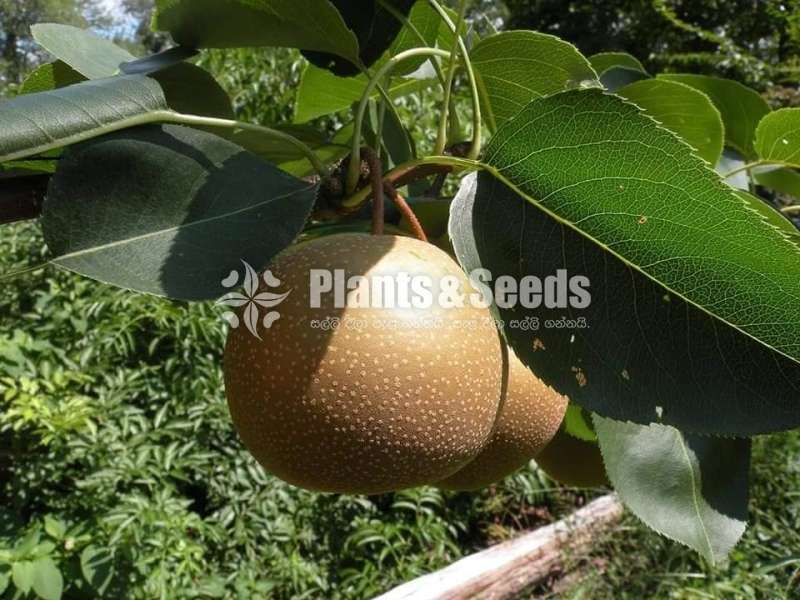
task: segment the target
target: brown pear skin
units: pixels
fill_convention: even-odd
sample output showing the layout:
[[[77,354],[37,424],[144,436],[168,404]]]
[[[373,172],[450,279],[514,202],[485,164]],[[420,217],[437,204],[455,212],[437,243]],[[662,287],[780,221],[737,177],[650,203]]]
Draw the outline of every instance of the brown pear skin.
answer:
[[[584,488],[601,487],[609,485],[600,449],[597,444],[578,439],[560,429],[551,442],[535,459],[538,466],[552,479],[568,487]]]
[[[508,353],[508,380],[507,389],[493,433],[487,446],[475,459],[453,475],[437,484],[442,489],[458,491],[472,491],[484,488],[505,478],[524,466],[550,442],[562,423],[568,404],[567,398],[557,393],[538,378],[517,357],[509,348]]]
[[[448,274],[466,287],[468,278],[452,258],[434,246],[407,237],[340,234],[300,244],[279,255],[268,270],[283,283],[272,293],[292,290],[286,300],[276,308],[281,317],[269,328],[259,328],[260,340],[243,327],[230,330],[225,351],[225,383],[230,412],[243,443],[267,471],[296,486],[323,492],[375,494],[436,482],[453,473],[478,455],[489,439],[502,395],[502,346],[489,310],[477,307],[447,308],[437,302],[425,309],[359,308],[334,308],[334,293],[323,294],[319,308],[310,308],[310,269],[344,269],[347,277],[399,273],[424,274],[436,282]],[[421,318],[441,320],[437,327],[386,326],[387,320],[408,325]],[[338,318],[339,328],[321,328],[313,323]]]

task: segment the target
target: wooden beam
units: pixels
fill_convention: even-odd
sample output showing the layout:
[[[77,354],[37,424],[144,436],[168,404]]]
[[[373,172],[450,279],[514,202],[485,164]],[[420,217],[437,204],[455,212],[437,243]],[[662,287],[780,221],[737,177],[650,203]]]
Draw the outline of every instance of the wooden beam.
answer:
[[[408,582],[376,598],[375,600],[470,600],[476,598],[498,600],[510,598],[532,585],[541,582],[563,564],[564,554],[576,555],[589,548],[597,534],[619,522],[624,510],[616,495],[610,494],[599,498],[562,520],[464,558],[441,570]]]

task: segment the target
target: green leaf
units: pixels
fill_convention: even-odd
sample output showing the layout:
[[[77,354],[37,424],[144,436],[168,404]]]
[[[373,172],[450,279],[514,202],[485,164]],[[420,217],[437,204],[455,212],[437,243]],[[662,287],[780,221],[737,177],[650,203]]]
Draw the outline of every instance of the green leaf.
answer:
[[[368,82],[367,77],[363,75],[349,78],[337,77],[328,71],[308,64],[303,72],[297,94],[294,123],[304,123],[316,118],[348,109],[361,98]],[[435,81],[426,79],[397,79],[388,91],[389,96],[394,99],[429,88]],[[371,98],[379,98],[377,91]]]
[[[359,42],[332,3],[326,0],[157,0],[153,24],[155,30],[169,32],[178,44],[194,48],[226,48],[267,46],[290,47],[331,53],[354,62],[359,60]]]
[[[765,220],[783,232],[792,241],[800,246],[800,230],[785,216],[762,199],[748,192],[741,190],[735,191],[746,203],[752,209],[762,215]]]
[[[71,26],[52,23],[43,23],[31,26],[31,31],[35,41],[58,59],[65,63],[88,79],[99,79],[113,76],[120,73],[120,68],[122,64],[136,59],[133,55],[111,42],[88,31]]]
[[[25,80],[19,90],[20,94],[29,94],[42,92],[69,86],[86,80],[86,78],[65,63],[59,60],[52,63],[47,63],[40,66],[33,71]]]
[[[56,519],[49,515],[44,517],[44,528],[47,534],[56,540],[60,540],[66,535],[66,526],[63,521]]]
[[[716,165],[720,159],[724,143],[724,128],[720,114],[707,95],[695,89],[680,83],[655,79],[650,79],[637,82],[624,87],[616,93],[637,105],[667,128],[674,132],[697,150],[697,154],[712,165]]]
[[[643,80],[649,79],[649,75],[639,70],[625,67],[614,67],[604,72],[599,78],[601,85],[607,90],[611,92],[617,92],[624,87]]]
[[[756,92],[735,81],[700,75],[676,74],[667,75],[659,75],[660,79],[679,82],[699,90],[708,95],[720,112],[725,126],[726,136],[726,143],[749,159],[754,158],[755,153],[753,145],[756,128],[763,117],[770,112],[769,104]]]
[[[230,140],[264,159],[278,166],[283,170],[297,177],[303,177],[314,173],[314,170],[303,153],[294,145],[280,139],[263,135],[249,130],[237,130],[231,135]],[[333,139],[329,140],[317,130],[309,126],[300,125],[280,127],[279,130],[291,135],[308,145],[325,165],[329,165],[343,158],[349,154],[351,147],[348,143],[352,136],[353,126],[351,124],[339,130]]]
[[[113,556],[108,550],[94,546],[88,546],[83,551],[80,558],[81,572],[84,578],[92,587],[96,591],[101,595],[103,595],[114,577],[114,563]]]
[[[597,442],[597,436],[594,430],[589,413],[576,404],[569,403],[564,419],[563,426],[564,431],[570,435],[581,440],[589,442]]]
[[[32,589],[34,578],[34,563],[31,561],[19,561],[12,564],[12,580],[16,588],[24,594],[26,594]]]
[[[755,173],[755,178],[758,184],[783,194],[790,195],[800,200],[800,173],[790,169],[781,168],[768,171]]]
[[[377,140],[377,134],[379,115],[377,102],[371,100],[364,134],[370,146],[374,148],[383,147],[385,151],[386,166],[390,167],[404,163],[417,157],[414,143],[409,133],[395,111],[387,109],[384,118],[381,140]]]
[[[186,48],[176,48],[165,58],[148,57],[140,60],[125,50],[89,31],[69,26],[52,24],[43,24],[32,27],[35,39],[59,59],[54,65],[62,64],[66,67],[57,67],[60,75],[58,80],[45,72],[35,78],[31,86],[36,85],[36,91],[46,91],[62,87],[59,83],[75,74],[79,74],[88,79],[101,79],[116,76],[121,70],[130,75],[152,73],[151,77],[160,83],[168,106],[179,112],[229,119],[233,117],[233,109],[229,97],[212,76],[202,68],[175,60],[190,55]]]
[[[197,130],[172,126],[143,128],[117,133],[72,148],[64,154],[43,206],[42,223],[46,242],[56,257],[53,262],[72,271],[125,288],[179,299],[204,300],[218,297],[227,291],[220,282],[245,261],[258,270],[299,235],[315,200],[317,186],[295,179],[222,138]]]
[[[36,155],[114,130],[159,119],[168,108],[167,101],[158,82],[146,76],[132,75],[84,82],[64,88],[36,94],[20,96],[0,104],[0,121],[4,124],[0,134],[0,163]]]
[[[685,435],[675,428],[661,425],[643,426],[615,421],[595,416],[594,421],[608,476],[620,498],[630,510],[646,524],[663,535],[693,548],[713,564],[722,561],[739,540],[746,529],[750,451],[750,440]]]
[[[0,573],[0,595],[4,594],[8,587],[11,581],[11,573]]]
[[[484,107],[491,126],[495,128],[501,125],[516,114],[532,100],[569,88],[577,87],[586,82],[596,80],[596,74],[589,63],[574,46],[553,36],[529,31],[509,31],[490,36],[480,41],[473,49],[470,56],[483,93]]]
[[[32,586],[33,590],[38,596],[44,600],[60,600],[63,590],[63,578],[59,570],[54,562],[51,558],[41,558],[33,563],[33,579]]]
[[[432,7],[428,0],[418,0],[413,6],[408,16],[408,20],[424,40],[424,45],[409,27],[403,26],[389,49],[388,56],[395,56],[400,53],[423,45],[431,47],[435,46],[441,30],[451,31],[445,26],[439,15]],[[406,60],[393,71],[393,76],[403,76],[414,72],[427,60],[424,56],[419,58]]]
[[[325,52],[305,51],[304,56],[315,66],[328,70],[339,76],[347,77],[360,73],[363,67],[370,67],[379,60],[396,38],[402,26],[400,22],[376,0],[330,0],[342,16],[348,28],[355,33],[359,47],[359,57],[355,61],[348,57]],[[407,16],[416,0],[384,0],[402,15]]]
[[[490,171],[466,179],[451,211],[451,235],[460,261],[466,269],[487,268],[496,280],[501,275],[538,277],[542,281],[564,269],[567,276],[587,276],[592,302],[577,308],[565,303],[498,310],[505,323],[534,316],[542,322],[585,318],[567,328],[543,327],[537,332],[508,326],[505,334],[522,361],[558,391],[586,409],[607,417],[647,424],[659,421],[692,432],[743,435],[790,429],[800,424],[800,334],[795,301],[800,295],[800,249],[784,232],[767,222],[673,135],[621,99],[595,91],[563,93],[533,102],[498,132],[484,153]]]
[[[755,150],[761,160],[773,162],[800,169],[800,108],[787,108],[770,113],[762,119],[757,128],[755,136]]]
[[[588,60],[598,75],[601,75],[612,68],[621,67],[628,69],[639,71],[647,75],[647,71],[639,60],[630,54],[622,52],[603,52],[590,56]]]

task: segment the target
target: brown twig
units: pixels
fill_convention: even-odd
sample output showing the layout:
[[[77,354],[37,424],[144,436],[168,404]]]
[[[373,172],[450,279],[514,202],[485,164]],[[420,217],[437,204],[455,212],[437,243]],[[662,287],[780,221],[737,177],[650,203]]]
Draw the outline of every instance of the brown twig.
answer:
[[[424,242],[428,242],[427,236],[418,218],[411,207],[393,185],[388,181],[384,181],[384,190],[390,197],[398,209],[408,222],[415,236],[420,240]]]
[[[384,190],[381,160],[375,151],[369,147],[364,147],[362,150],[362,155],[368,167],[373,199],[372,222],[372,235],[382,235],[384,231],[385,210],[384,203]]]

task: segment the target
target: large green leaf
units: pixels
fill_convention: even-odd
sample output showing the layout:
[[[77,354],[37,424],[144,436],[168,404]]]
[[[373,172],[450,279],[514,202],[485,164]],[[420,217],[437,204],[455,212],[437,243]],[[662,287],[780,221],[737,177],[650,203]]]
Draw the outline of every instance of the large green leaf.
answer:
[[[499,310],[506,323],[532,316],[543,321],[585,317],[587,327],[527,329],[508,327],[505,333],[522,360],[547,382],[581,406],[603,416],[646,424],[659,421],[693,432],[747,434],[790,429],[800,424],[800,324],[795,313],[800,291],[800,250],[786,233],[770,224],[727,186],[679,139],[620,98],[594,91],[568,92],[535,101],[499,131],[485,152],[490,171],[466,180],[452,209],[451,232],[459,259],[468,271],[483,266],[497,278],[504,274],[519,278],[530,275],[544,280],[562,268],[571,276],[585,275],[590,280],[592,301],[587,307],[517,307]]]
[[[222,138],[191,128],[169,126],[140,128],[109,135],[67,150],[51,183],[41,219],[47,244],[55,256],[54,264],[120,287],[181,299],[200,300],[221,296],[225,291],[220,282],[244,261],[258,270],[300,233],[314,203],[317,187],[294,178]]]
[[[672,427],[660,425],[644,426],[610,420],[595,416],[594,422],[608,476],[620,498],[631,511],[651,528],[668,537],[693,548],[713,564],[723,560],[738,541],[746,529],[750,454],[750,440],[686,435]]]
[[[800,168],[800,108],[785,108],[769,114],[762,119],[758,126],[755,136],[755,149],[760,159],[783,164],[791,167]]]
[[[161,86],[156,80],[141,74],[88,81],[64,88],[41,93],[19,96],[9,101],[0,103],[0,122],[4,123],[0,135],[0,163],[35,155],[105,133],[142,123],[159,120],[168,109],[167,101]]]
[[[32,588],[36,595],[43,600],[60,600],[63,592],[63,578],[58,568],[52,559],[48,557],[36,559],[32,566],[34,570]]]
[[[492,127],[500,126],[516,114],[533,99],[596,80],[596,74],[589,63],[574,46],[553,36],[529,31],[511,31],[495,34],[483,39],[473,48],[470,55],[482,92],[485,112]]]
[[[659,75],[659,78],[682,83],[697,89],[709,96],[720,112],[725,126],[726,136],[726,143],[744,155],[748,159],[754,157],[754,135],[758,124],[764,116],[770,112],[769,104],[755,91],[735,81],[700,75],[678,74]]]
[[[121,65],[127,62],[135,60],[133,55],[111,42],[88,31],[71,26],[52,23],[44,23],[31,26],[32,34],[36,42],[57,58],[61,60],[88,79],[99,79],[119,74]]]
[[[676,133],[696,150],[699,155],[712,165],[716,165],[720,159],[724,143],[724,128],[720,114],[707,95],[691,87],[675,82],[653,79],[649,79],[636,82],[624,87],[617,92],[621,96],[635,103],[667,128]]]
[[[602,52],[590,56],[588,60],[598,75],[602,75],[608,70],[619,67],[639,71],[647,75],[647,71],[639,60],[630,54],[622,52]]]
[[[153,24],[155,29],[169,32],[175,41],[181,45],[197,48],[224,48],[270,46],[293,47],[331,53],[355,63],[359,61],[359,48],[357,39],[333,4],[327,0],[157,0]]]
[[[152,72],[150,76],[161,84],[168,106],[178,112],[223,118],[233,118],[233,110],[229,97],[212,76],[205,70],[188,63],[170,61],[171,65],[165,63],[159,68],[142,68],[142,63],[127,51],[89,31],[66,25],[43,24],[32,27],[36,41],[58,58],[50,71],[35,72],[27,82],[28,88],[35,87],[34,91],[45,91],[75,83],[75,72],[88,79],[101,79],[116,76],[126,65],[136,71]],[[186,56],[186,49],[177,48],[178,56]],[[159,62],[151,57],[146,60]],[[140,72],[126,74],[147,74]]]
[[[401,21],[394,17],[378,0],[330,0],[339,11],[348,27],[355,33],[359,47],[359,55],[358,62],[335,53],[311,51],[305,51],[304,54],[311,63],[321,68],[329,70],[339,76],[352,76],[358,74],[365,67],[369,67],[379,60],[396,38],[402,26]],[[407,16],[416,0],[382,0],[403,16]]]
[[[369,80],[363,75],[348,78],[338,77],[328,71],[308,64],[303,72],[297,94],[294,119],[295,123],[304,123],[316,118],[348,109],[361,98]],[[389,96],[394,99],[429,88],[435,81],[426,79],[397,79],[388,91]],[[371,97],[378,98],[377,92]]]

